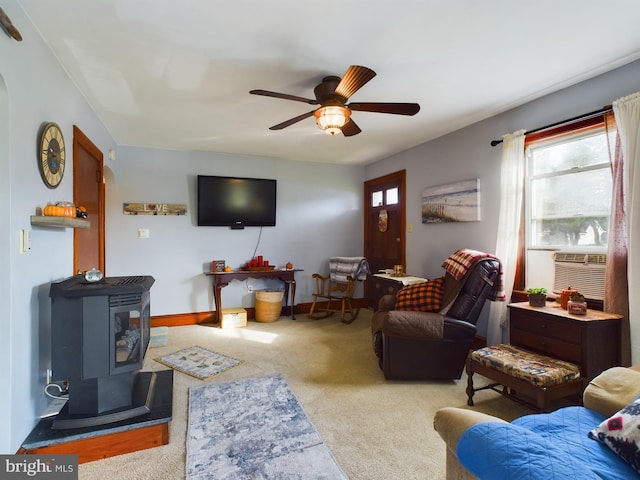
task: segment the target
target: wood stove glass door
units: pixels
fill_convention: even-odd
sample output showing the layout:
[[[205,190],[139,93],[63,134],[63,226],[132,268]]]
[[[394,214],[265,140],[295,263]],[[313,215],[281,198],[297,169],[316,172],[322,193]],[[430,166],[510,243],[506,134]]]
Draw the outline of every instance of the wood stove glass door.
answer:
[[[144,351],[143,345],[146,343],[144,338],[145,330],[142,321],[141,313],[139,309],[140,305],[132,306],[111,307],[111,314],[112,318],[111,327],[112,331],[111,340],[111,350],[112,358],[110,374],[124,373],[130,371],[139,370],[142,366]]]

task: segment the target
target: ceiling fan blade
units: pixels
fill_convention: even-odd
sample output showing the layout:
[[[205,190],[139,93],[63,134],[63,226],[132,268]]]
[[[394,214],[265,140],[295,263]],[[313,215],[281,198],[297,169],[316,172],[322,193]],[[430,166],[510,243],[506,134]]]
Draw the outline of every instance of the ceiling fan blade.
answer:
[[[277,98],[289,100],[297,101],[305,103],[312,105],[318,105],[318,102],[314,99],[309,99],[293,95],[275,92],[259,89],[255,90],[251,90],[249,93],[251,94],[264,96]]]
[[[376,75],[375,71],[363,66],[351,65],[348,69],[335,89],[335,94],[339,95],[347,99],[350,97]]]
[[[352,103],[346,106],[352,110],[372,112],[413,116],[420,111],[420,105],[416,103],[387,103],[371,102],[369,103]]]
[[[303,114],[296,117],[290,119],[279,124],[269,127],[269,130],[280,130],[292,125],[296,123],[309,117],[313,116],[315,110],[311,111]]]
[[[358,134],[362,131],[361,130],[357,124],[351,119],[349,119],[349,120],[341,129],[342,132],[345,137],[348,137],[353,136]]]

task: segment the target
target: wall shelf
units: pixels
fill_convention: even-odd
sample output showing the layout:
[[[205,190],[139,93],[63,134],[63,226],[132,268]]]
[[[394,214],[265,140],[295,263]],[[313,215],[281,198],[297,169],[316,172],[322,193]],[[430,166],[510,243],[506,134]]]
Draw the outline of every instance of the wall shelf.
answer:
[[[30,217],[30,225],[39,226],[61,228],[89,228],[91,223],[87,220],[79,218],[62,217],[52,216],[34,215]]]

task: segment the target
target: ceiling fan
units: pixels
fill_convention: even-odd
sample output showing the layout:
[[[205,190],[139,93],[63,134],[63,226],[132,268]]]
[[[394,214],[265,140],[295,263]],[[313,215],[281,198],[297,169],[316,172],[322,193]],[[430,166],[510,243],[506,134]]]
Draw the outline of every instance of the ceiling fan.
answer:
[[[342,78],[335,76],[327,76],[314,89],[315,99],[309,99],[293,95],[258,89],[248,92],[252,94],[302,102],[312,105],[320,105],[320,107],[313,110],[280,123],[269,128],[271,130],[280,130],[312,116],[316,116],[316,122],[321,129],[332,136],[341,131],[347,137],[359,134],[361,130],[351,117],[351,111],[362,111],[413,116],[421,109],[418,103],[411,103],[357,102],[346,104],[348,99],[376,75],[375,71],[363,66],[351,65]]]

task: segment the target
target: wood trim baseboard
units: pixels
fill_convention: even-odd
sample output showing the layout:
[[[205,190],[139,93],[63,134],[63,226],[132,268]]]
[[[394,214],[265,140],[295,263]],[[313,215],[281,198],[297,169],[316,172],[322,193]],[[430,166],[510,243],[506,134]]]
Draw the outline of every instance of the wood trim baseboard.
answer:
[[[150,324],[151,327],[158,327],[165,326],[169,327],[190,325],[209,324],[213,324],[218,323],[217,311],[211,311],[209,312],[197,312],[162,315],[156,315],[151,317]],[[295,309],[295,314],[309,314],[312,304],[309,302],[296,304]],[[368,304],[365,298],[353,299],[353,306],[356,308],[367,308]],[[255,308],[251,307],[246,307],[247,319],[255,319]],[[290,307],[283,307],[281,316],[290,316]],[[317,306],[322,307],[327,303],[318,302]]]
[[[169,327],[200,324],[217,323],[217,315],[215,311],[212,312],[199,312],[152,316],[150,322],[150,327],[156,327],[165,326]]]

